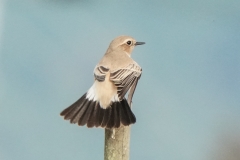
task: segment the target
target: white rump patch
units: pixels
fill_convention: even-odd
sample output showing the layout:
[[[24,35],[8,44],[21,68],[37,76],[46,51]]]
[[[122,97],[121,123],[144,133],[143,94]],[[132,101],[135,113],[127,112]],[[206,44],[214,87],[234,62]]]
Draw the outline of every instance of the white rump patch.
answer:
[[[119,100],[119,98],[117,94],[116,94],[112,97],[111,102],[118,102]]]
[[[95,81],[95,82],[92,86],[88,91],[86,97],[89,101],[98,101],[101,107],[101,108],[105,109],[109,107],[113,102],[118,102],[119,100],[118,94],[117,93],[117,89],[111,87],[111,86],[111,85],[107,85],[102,82]]]
[[[89,90],[88,90],[86,98],[89,100],[96,101],[98,100],[98,98],[95,85],[95,82]]]

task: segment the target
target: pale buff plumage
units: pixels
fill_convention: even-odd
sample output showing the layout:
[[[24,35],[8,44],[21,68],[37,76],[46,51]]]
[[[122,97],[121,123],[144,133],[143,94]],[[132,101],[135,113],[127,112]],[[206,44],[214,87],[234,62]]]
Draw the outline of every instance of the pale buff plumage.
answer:
[[[85,94],[78,100],[70,106],[61,112],[61,114],[66,120],[70,120],[71,123],[77,123],[82,126],[86,124],[89,127],[93,127],[114,128],[118,128],[121,124],[126,126],[135,123],[136,121],[135,115],[133,114],[129,105],[130,105],[137,83],[140,78],[142,70],[140,66],[131,58],[131,54],[135,46],[138,45],[144,44],[144,42],[136,42],[132,37],[126,36],[120,36],[113,40],[110,44],[104,56],[96,66],[94,70],[94,78],[95,76],[94,84],[90,88],[86,94]],[[124,96],[129,90],[128,99],[128,103]]]
[[[140,67],[131,57],[132,50],[134,49],[136,42],[132,37],[126,36],[120,36],[111,42],[107,51],[103,57],[97,65],[96,68],[100,66],[104,66],[104,67],[109,69],[109,70],[106,74],[105,80],[104,82],[100,82],[96,79],[93,85],[89,90],[87,96],[90,100],[95,100],[100,102],[100,106],[105,109],[105,108],[109,107],[112,102],[119,101],[119,99],[117,93],[117,88],[114,84],[110,79],[110,73],[113,71],[126,68],[127,67],[131,64],[138,66],[138,71],[141,72],[141,68]],[[98,74],[98,70],[95,69],[93,73]],[[127,41],[131,41],[131,45],[126,44]]]

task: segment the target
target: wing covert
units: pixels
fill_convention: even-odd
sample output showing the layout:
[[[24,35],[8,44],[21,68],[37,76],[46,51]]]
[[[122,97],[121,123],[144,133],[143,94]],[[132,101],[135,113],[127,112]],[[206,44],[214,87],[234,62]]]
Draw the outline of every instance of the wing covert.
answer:
[[[109,70],[109,69],[103,66],[98,66],[96,67],[95,67],[94,71],[94,75],[95,79],[99,81],[99,82],[103,82],[105,80],[106,74]]]
[[[125,95],[131,87],[135,88],[133,89],[131,94],[129,98],[131,100],[136,86],[138,81],[140,78],[142,71],[141,67],[136,64],[130,64],[124,68],[118,69],[110,72],[110,80],[113,81],[113,82],[117,88],[118,96],[121,101]]]

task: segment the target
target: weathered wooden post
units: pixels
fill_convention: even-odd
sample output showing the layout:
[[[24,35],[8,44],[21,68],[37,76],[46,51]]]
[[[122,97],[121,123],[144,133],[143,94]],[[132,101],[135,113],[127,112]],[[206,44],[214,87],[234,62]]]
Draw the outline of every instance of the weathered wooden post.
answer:
[[[130,126],[123,126],[123,125],[119,127],[121,128],[113,129],[105,129],[105,147],[104,156],[104,160],[129,160],[129,156],[130,138]]]

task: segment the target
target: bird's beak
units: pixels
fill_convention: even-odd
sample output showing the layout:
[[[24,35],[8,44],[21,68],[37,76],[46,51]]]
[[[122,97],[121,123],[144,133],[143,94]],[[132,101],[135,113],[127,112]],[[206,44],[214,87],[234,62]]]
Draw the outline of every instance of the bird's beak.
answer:
[[[145,44],[145,42],[136,42],[135,45],[141,45]]]

